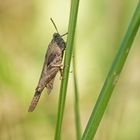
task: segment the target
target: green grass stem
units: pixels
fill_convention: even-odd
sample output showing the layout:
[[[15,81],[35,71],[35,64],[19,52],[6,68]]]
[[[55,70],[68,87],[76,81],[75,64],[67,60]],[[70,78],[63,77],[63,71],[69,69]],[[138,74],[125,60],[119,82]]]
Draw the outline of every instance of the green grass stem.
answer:
[[[74,100],[75,103],[74,104],[75,118],[76,134],[77,140],[80,140],[81,138],[81,131],[80,116],[79,101],[79,96],[78,85],[76,73],[77,73],[76,68],[76,48],[74,48],[73,55],[73,76],[74,84],[74,88],[75,102]]]
[[[92,140],[94,137],[97,129],[102,118],[108,103],[111,96],[114,88],[120,76],[120,72],[121,72],[127,57],[133,42],[139,27],[140,23],[140,1],[139,1],[136,9],[133,16],[131,21],[128,27],[128,29],[123,39],[117,54],[110,70],[104,84],[99,96],[96,103],[89,120],[83,135],[82,138],[82,140]]]
[[[65,105],[66,96],[67,88],[69,73],[71,58],[73,49],[73,45],[75,33],[76,24],[77,20],[78,9],[79,5],[79,0],[71,0],[70,18],[69,20],[68,33],[66,49],[64,61],[64,73],[63,78],[61,83],[59,99],[58,108],[57,121],[55,135],[55,140],[60,140],[61,138],[61,130],[62,126],[63,116]]]

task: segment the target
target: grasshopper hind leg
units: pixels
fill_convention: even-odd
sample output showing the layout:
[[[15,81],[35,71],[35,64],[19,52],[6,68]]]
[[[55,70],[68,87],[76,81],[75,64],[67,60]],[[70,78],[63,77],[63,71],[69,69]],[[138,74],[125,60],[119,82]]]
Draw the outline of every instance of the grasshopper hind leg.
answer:
[[[28,110],[28,112],[33,112],[33,111],[36,107],[40,98],[41,94],[41,92],[36,91],[33,98]]]
[[[53,88],[54,79],[52,79],[46,86],[47,89],[47,93],[50,94],[50,93]]]

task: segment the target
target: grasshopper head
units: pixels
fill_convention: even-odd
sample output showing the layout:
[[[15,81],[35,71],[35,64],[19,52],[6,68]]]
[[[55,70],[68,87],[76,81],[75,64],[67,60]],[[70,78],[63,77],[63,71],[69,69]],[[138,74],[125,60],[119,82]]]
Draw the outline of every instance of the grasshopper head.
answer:
[[[59,46],[62,51],[64,50],[66,46],[65,42],[59,33],[54,33],[53,36],[53,41],[57,43],[58,47]]]

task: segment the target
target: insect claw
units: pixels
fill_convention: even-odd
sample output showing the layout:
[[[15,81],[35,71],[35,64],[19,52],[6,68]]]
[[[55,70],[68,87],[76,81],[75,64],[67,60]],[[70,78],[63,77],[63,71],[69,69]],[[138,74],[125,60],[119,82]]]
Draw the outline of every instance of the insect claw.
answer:
[[[63,76],[63,69],[60,69],[60,72],[62,78]]]

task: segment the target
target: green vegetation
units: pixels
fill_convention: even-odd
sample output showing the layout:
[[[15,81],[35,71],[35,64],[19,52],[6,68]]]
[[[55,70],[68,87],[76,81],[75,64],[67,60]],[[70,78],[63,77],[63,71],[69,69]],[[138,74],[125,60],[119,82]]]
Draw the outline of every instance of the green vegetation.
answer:
[[[58,110],[56,131],[55,136],[55,140],[60,140],[61,135],[61,131],[63,116],[65,104],[67,88],[69,72],[71,59],[73,49],[73,45],[75,34],[75,30],[77,18],[79,2],[79,0],[72,0],[71,3],[70,17],[69,22],[68,33],[66,49],[65,57],[64,62],[64,72],[63,79],[61,85],[59,101]]]
[[[94,109],[92,113],[87,126],[83,135],[82,140],[92,140],[95,135],[97,129],[102,118],[108,103],[112,94],[113,90],[116,85],[118,81],[120,76],[120,72],[121,72],[125,62],[130,49],[135,38],[137,32],[139,28],[140,22],[140,2],[139,2],[135,12],[132,19],[131,20],[130,24],[122,42],[116,57],[113,63],[109,73],[107,77],[105,82],[98,99]]]
[[[71,2],[65,1],[20,1],[10,0],[10,2],[0,2],[0,91],[0,140],[50,140],[54,139],[59,140],[74,140],[85,139],[106,140],[140,140],[139,131],[140,115],[139,111],[140,101],[140,78],[139,74],[140,68],[140,34],[138,30],[140,19],[139,11],[140,9],[138,0],[116,1],[109,0],[107,1],[83,1],[73,0]],[[61,35],[69,31],[68,36],[64,36],[64,40],[67,41],[67,48],[65,53],[64,70],[64,78],[61,83],[59,72],[56,76],[52,92],[48,96],[46,90],[44,90],[38,105],[33,113],[28,113],[27,111],[39,78],[44,60],[44,56],[53,34],[55,30],[49,18],[53,18]],[[69,65],[73,54],[74,56],[73,65]],[[76,38],[73,37],[76,31]],[[103,86],[104,80],[106,84]],[[99,95],[102,86],[101,94]],[[108,78],[106,78],[109,71]],[[124,34],[127,29],[126,35]],[[119,78],[118,84],[116,84]],[[135,12],[136,5],[137,8]],[[111,69],[109,73],[110,66]],[[112,96],[110,101],[110,96]]]

